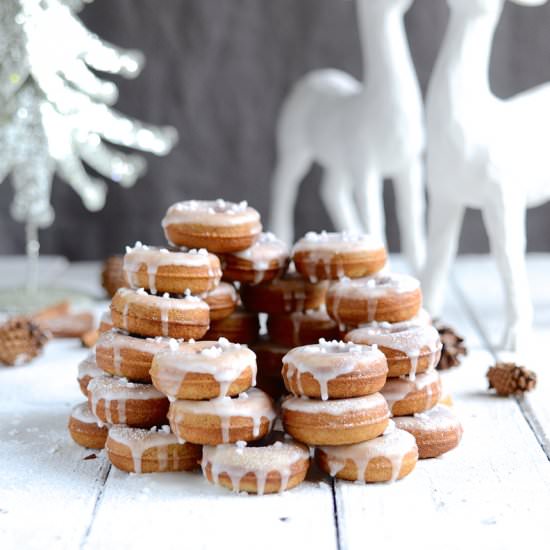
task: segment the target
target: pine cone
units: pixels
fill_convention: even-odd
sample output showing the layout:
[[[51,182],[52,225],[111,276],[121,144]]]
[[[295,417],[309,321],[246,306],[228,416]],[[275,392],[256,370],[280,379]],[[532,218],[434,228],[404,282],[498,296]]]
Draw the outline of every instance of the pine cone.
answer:
[[[7,365],[17,365],[27,363],[41,352],[44,345],[48,339],[47,335],[36,323],[29,319],[24,317],[15,317],[0,326],[0,363]]]
[[[123,270],[123,257],[119,255],[111,256],[106,259],[103,265],[102,274],[102,286],[111,298],[119,288],[128,286],[127,285]]]
[[[450,327],[435,321],[434,326],[439,332],[442,345],[441,356],[440,360],[436,368],[440,370],[445,370],[450,368],[459,366],[461,363],[461,357],[467,355],[468,351],[464,343],[464,338],[459,335]]]
[[[515,395],[521,396],[526,392],[533,390],[536,386],[537,380],[537,376],[535,372],[514,363],[498,363],[494,366],[489,368],[487,375],[489,382],[489,389],[495,389],[498,395],[504,396]]]

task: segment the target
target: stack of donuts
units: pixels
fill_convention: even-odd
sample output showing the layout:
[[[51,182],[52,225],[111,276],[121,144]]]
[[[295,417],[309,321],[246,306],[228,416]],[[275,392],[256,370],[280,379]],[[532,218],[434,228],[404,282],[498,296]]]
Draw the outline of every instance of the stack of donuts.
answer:
[[[191,200],[170,206],[162,223],[168,246],[159,248],[138,244],[126,250],[123,264],[127,285],[114,294],[109,312],[102,317],[96,351],[79,366],[79,384],[88,401],[74,408],[68,425],[74,441],[89,448],[104,448],[115,467],[137,473],[186,470],[200,466],[207,480],[233,490],[260,494],[282,491],[298,485],[306,476],[313,447],[319,468],[336,477],[367,482],[396,480],[410,473],[419,457],[436,456],[458,444],[462,430],[450,410],[438,404],[442,387],[434,369],[440,350],[439,336],[422,310],[419,283],[411,277],[387,273],[385,246],[368,236],[339,233],[309,233],[291,249],[270,233],[263,233],[259,213],[245,203]],[[273,427],[279,410],[284,431]]]

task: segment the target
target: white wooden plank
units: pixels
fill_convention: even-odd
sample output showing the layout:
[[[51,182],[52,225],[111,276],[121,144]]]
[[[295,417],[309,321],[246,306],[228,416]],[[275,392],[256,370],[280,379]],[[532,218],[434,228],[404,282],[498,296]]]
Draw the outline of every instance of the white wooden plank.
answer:
[[[7,550],[18,548],[33,549],[53,548],[72,549],[77,548],[90,523],[94,506],[106,472],[107,464],[105,459],[82,460],[91,451],[79,447],[70,440],[66,426],[72,404],[83,400],[76,382],[77,364],[86,353],[74,340],[50,342],[45,356],[26,366],[0,369],[0,548]]]
[[[545,519],[550,508],[550,465],[515,402],[491,397],[486,392],[485,371],[492,358],[489,352],[480,348],[478,336],[457,301],[450,296],[443,318],[465,334],[471,351],[461,368],[443,373],[444,387],[453,394],[456,411],[460,416],[466,433],[459,448],[438,459],[421,461],[409,477],[394,484],[364,486],[338,481],[335,486],[341,548],[350,550],[383,544],[392,547],[411,547],[456,549],[473,548],[511,548],[527,544],[540,549],[547,534]]]
[[[529,254],[527,262],[528,274],[535,314],[534,319],[534,327],[530,349],[525,359],[528,367],[538,372],[538,388],[534,391],[517,401],[550,459],[550,377],[545,375],[548,369],[548,361],[543,351],[550,340],[550,254]],[[455,271],[457,283],[470,311],[495,357],[498,355],[498,346],[504,330],[505,317],[504,292],[494,261],[487,257],[466,257],[459,261]]]

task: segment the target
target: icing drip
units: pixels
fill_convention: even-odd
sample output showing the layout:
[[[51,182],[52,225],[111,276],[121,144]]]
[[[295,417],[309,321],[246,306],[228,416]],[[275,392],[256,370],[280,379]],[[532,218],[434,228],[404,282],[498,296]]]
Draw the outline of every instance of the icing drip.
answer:
[[[188,223],[212,226],[231,226],[252,223],[259,223],[260,217],[256,210],[248,206],[246,201],[235,203],[219,199],[215,201],[203,201],[193,200],[180,202],[175,204],[170,207],[162,221],[163,229],[173,224],[183,224]]]
[[[355,370],[361,365],[367,364],[384,358],[383,354],[375,347],[366,346],[334,341],[328,342],[321,338],[319,344],[300,347],[293,349],[283,357],[283,362],[287,367],[286,375],[288,380],[295,378],[299,394],[304,393],[301,384],[301,375],[307,372],[318,382],[322,400],[326,401],[328,397],[328,383],[339,376],[350,373]]]
[[[373,323],[354,330],[347,334],[345,339],[353,342],[378,346],[402,352],[407,356],[410,362],[410,369],[409,376],[411,380],[415,379],[418,361],[423,351],[426,347],[431,355],[432,363],[429,368],[433,368],[437,352],[441,349],[441,344],[438,331],[432,325],[416,325],[408,322],[400,323]]]
[[[398,402],[404,399],[411,393],[419,391],[426,390],[426,407],[431,403],[432,391],[432,385],[438,383],[440,378],[438,372],[433,370],[418,375],[414,381],[407,377],[393,378],[389,378],[381,391],[382,394],[388,403],[390,410],[393,410],[393,406]]]
[[[100,401],[104,401],[104,407],[106,422],[110,424],[126,422],[126,401],[131,400],[165,399],[165,396],[157,390],[152,385],[146,384],[129,383],[125,378],[120,379],[106,376],[92,379],[88,385],[88,393],[90,400],[90,405],[92,413],[97,417],[98,406]],[[113,415],[113,403],[117,413],[117,418],[115,423]]]
[[[367,482],[366,476],[368,465],[371,460],[383,457],[391,462],[391,481],[395,481],[399,475],[405,456],[416,448],[415,438],[405,430],[394,429],[386,431],[383,435],[369,441],[352,445],[318,447],[326,456],[330,475],[334,477],[345,467],[347,461],[351,461],[356,466],[358,481]]]
[[[89,403],[87,401],[77,405],[72,408],[71,417],[80,422],[87,424],[91,424],[98,425],[97,419],[94,415],[90,409]]]
[[[288,397],[281,405],[283,410],[288,410],[312,414],[326,414],[336,416],[377,408],[381,406],[387,409],[387,404],[383,396],[379,393],[375,393],[368,396],[344,399],[321,401],[323,400],[316,400],[299,397]],[[379,417],[373,419],[373,423],[381,422]]]
[[[210,374],[220,386],[219,396],[225,396],[233,382],[248,368],[252,370],[253,384],[255,386],[257,367],[255,354],[248,348],[239,344],[230,343],[227,339],[221,338],[217,341],[205,341],[194,343],[182,343],[178,349],[161,351],[154,358],[151,373],[157,385],[162,385],[164,392],[171,397],[176,397],[179,392],[181,385],[185,383],[185,377],[190,373]]]
[[[179,459],[177,450],[170,447],[178,444],[176,436],[171,433],[168,425],[161,428],[154,427],[149,430],[122,426],[114,426],[109,429],[109,438],[128,447],[131,453],[135,473],[142,473],[142,461],[144,453],[150,449],[156,449],[159,471],[164,471],[168,470],[169,464],[169,450],[172,450],[172,457],[174,464],[177,470]]]
[[[290,478],[292,466],[300,461],[309,460],[309,453],[303,445],[290,440],[285,441],[276,441],[274,444],[262,447],[248,447],[244,445],[231,445],[209,446],[203,447],[203,456],[201,464],[204,475],[209,464],[210,465],[213,484],[219,484],[219,476],[224,473],[229,477],[234,493],[239,491],[241,480],[249,473],[254,474],[256,481],[257,493],[260,495],[264,494],[268,475],[272,472],[278,473],[280,478],[279,493],[287,489]]]
[[[230,441],[231,420],[235,417],[243,417],[252,419],[253,431],[253,437],[257,437],[260,432],[262,420],[266,419],[269,424],[269,431],[276,416],[272,401],[267,394],[256,388],[252,388],[246,392],[240,394],[237,398],[221,397],[207,401],[177,400],[170,405],[169,417],[171,424],[177,433],[177,428],[184,420],[186,414],[219,416],[223,443]]]
[[[106,373],[102,369],[97,366],[96,361],[95,354],[91,352],[84,360],[79,363],[78,368],[78,378],[77,376],[78,382],[87,377],[90,377],[91,379],[106,375]]]
[[[398,428],[405,430],[420,430],[425,431],[453,429],[460,426],[460,422],[457,416],[449,407],[442,405],[437,405],[430,410],[410,416],[396,417],[394,420]]]

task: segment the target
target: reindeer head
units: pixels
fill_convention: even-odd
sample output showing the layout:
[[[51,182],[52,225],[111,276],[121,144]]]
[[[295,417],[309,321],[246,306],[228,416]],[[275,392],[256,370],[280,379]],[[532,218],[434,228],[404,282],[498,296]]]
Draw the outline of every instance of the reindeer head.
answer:
[[[500,13],[506,0],[447,0],[450,7],[453,11],[460,11],[472,14],[472,15],[485,14]],[[513,3],[523,6],[539,6],[545,4],[549,0],[509,0]]]

